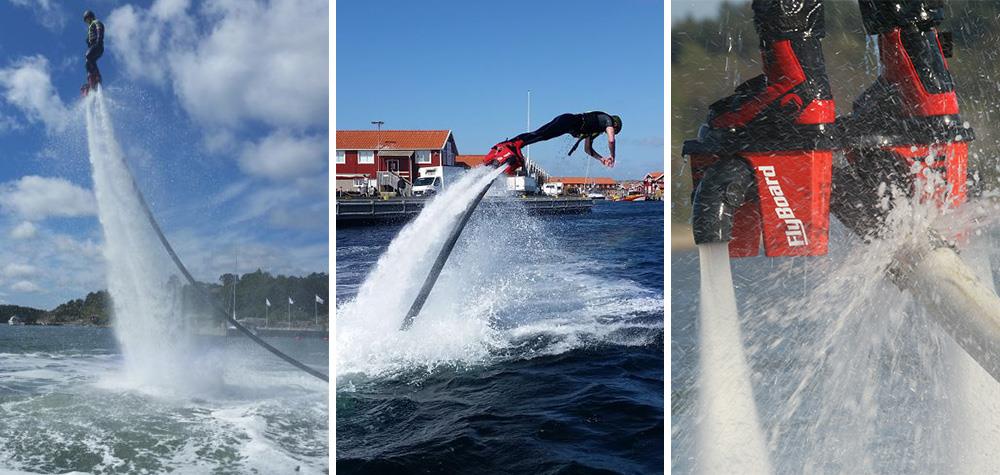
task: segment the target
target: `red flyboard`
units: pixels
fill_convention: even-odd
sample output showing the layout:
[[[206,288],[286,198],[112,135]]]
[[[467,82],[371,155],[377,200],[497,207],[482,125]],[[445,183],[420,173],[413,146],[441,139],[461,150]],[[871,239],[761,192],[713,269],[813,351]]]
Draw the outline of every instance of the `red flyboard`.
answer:
[[[761,225],[764,240],[765,254],[770,257],[823,255],[827,253],[829,224],[829,209],[832,167],[832,151],[826,150],[810,151],[789,151],[742,154],[754,169],[757,180]]]

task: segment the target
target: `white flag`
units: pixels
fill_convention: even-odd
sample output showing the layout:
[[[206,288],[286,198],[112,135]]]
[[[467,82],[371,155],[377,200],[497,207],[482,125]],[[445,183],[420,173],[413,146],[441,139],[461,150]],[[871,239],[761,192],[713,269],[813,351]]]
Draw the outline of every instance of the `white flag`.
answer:
[[[267,307],[270,307],[271,305],[270,301],[266,297],[265,302]]]
[[[324,300],[317,295],[315,297],[315,301],[318,303],[323,304],[324,302]]]
[[[294,302],[292,298],[290,297],[288,297],[288,303],[290,304],[294,304]]]

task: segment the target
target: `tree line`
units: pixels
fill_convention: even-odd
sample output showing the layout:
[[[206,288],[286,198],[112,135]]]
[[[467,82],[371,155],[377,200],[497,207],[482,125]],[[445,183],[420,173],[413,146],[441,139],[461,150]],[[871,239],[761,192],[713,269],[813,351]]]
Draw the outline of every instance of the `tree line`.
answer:
[[[201,290],[208,294],[211,301],[207,303],[203,301],[198,290],[172,276],[165,286],[174,291],[179,310],[187,315],[192,315],[208,323],[218,323],[223,319],[213,307],[213,303],[231,315],[233,311],[233,291],[235,286],[237,318],[265,318],[266,301],[271,303],[270,314],[272,319],[284,321],[290,316],[293,321],[313,321],[315,309],[323,323],[329,313],[329,279],[327,273],[312,273],[306,276],[272,275],[259,269],[254,272],[238,275],[225,273],[214,283],[198,283]],[[111,322],[113,308],[111,296],[105,289],[89,293],[83,298],[70,300],[49,311],[12,305],[0,305],[0,316],[6,319],[14,314],[32,323],[83,323],[108,326]],[[316,302],[317,295],[324,303]],[[295,303],[289,304],[289,298]]]

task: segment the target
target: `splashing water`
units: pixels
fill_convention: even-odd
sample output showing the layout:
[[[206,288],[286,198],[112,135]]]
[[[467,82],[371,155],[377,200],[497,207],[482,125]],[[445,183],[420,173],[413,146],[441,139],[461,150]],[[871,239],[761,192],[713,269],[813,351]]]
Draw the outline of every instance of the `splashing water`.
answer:
[[[481,167],[471,170],[425,205],[422,213],[400,230],[362,283],[356,296],[337,308],[337,375],[343,388],[353,383],[347,377],[392,377],[412,370],[427,371],[443,365],[473,365],[489,363],[495,359],[559,353],[593,341],[630,345],[647,345],[651,333],[636,330],[644,326],[660,328],[663,320],[636,322],[644,312],[662,313],[662,297],[627,279],[615,279],[589,274],[593,262],[555,243],[542,221],[526,215],[525,210],[513,200],[485,200],[472,217],[419,316],[407,332],[398,328],[447,236],[478,191],[498,177],[500,172]]]
[[[750,258],[733,261],[733,276],[756,405],[774,473],[997,473],[1000,463],[993,454],[1000,439],[1000,385],[938,325],[937,316],[891,282],[886,273],[902,250],[926,241],[931,230],[958,243],[962,259],[993,289],[992,265],[1000,231],[995,194],[967,203],[958,209],[942,211],[926,193],[916,200],[906,200],[887,189],[883,202],[893,204],[887,218],[886,235],[868,244],[832,220],[829,256],[778,259]],[[675,430],[675,469],[688,474],[712,460],[701,448],[700,405],[676,405],[681,426]],[[700,399],[708,395],[728,396],[704,381],[709,376],[693,371],[683,374],[679,389],[691,384]],[[699,345],[707,344],[702,327]]]
[[[188,387],[192,383],[202,383],[195,374],[200,366],[193,364],[189,332],[183,328],[184,317],[178,313],[178,288],[169,284],[172,275],[166,270],[171,268],[142,209],[120,146],[115,136],[114,128],[103,91],[99,89],[84,99],[89,153],[100,220],[105,240],[104,253],[107,264],[107,284],[113,303],[114,329],[123,353],[128,384],[138,387],[156,386],[175,389]]]
[[[701,279],[699,331],[699,407],[697,435],[698,471],[702,473],[770,473],[770,467],[754,399],[749,367],[745,357],[730,269],[728,242],[699,245]]]

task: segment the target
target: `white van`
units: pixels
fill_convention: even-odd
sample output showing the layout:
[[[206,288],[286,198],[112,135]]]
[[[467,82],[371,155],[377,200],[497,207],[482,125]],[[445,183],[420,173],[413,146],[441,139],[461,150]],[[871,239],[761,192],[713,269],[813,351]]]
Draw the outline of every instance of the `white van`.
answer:
[[[564,186],[562,182],[552,182],[546,183],[542,186],[542,191],[545,195],[552,196],[559,196],[563,194]]]
[[[419,176],[413,183],[412,192],[413,196],[429,196],[442,191],[444,187],[456,181],[461,174],[465,171],[462,167],[448,166],[438,166],[436,167],[427,167],[419,169]]]

